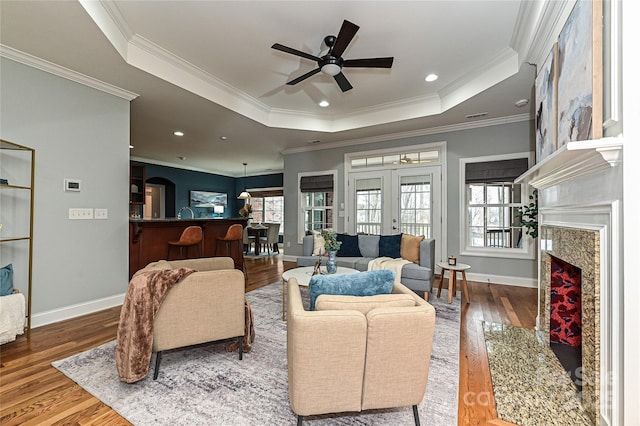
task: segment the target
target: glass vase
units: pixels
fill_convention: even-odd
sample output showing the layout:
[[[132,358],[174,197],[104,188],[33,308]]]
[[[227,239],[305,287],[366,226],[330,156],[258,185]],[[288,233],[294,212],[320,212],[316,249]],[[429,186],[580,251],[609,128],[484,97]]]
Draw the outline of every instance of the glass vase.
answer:
[[[329,253],[329,257],[326,263],[327,273],[329,274],[333,274],[337,272],[337,266],[336,255],[337,251],[333,250],[329,250],[328,253]]]

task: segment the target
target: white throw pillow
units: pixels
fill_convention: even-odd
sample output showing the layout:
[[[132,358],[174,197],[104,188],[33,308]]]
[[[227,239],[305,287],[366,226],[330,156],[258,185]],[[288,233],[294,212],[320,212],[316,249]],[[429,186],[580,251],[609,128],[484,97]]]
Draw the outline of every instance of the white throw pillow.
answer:
[[[320,231],[315,231],[315,229],[312,233],[314,241],[314,245],[312,255],[315,256],[320,256],[324,255],[325,251],[325,246],[324,248],[325,241],[323,236],[322,236]]]

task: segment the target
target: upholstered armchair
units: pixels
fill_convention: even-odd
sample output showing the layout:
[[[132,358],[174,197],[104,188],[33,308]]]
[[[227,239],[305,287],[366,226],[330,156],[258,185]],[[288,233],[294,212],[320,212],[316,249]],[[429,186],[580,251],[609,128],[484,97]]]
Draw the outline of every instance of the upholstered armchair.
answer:
[[[304,309],[297,281],[293,278],[288,281],[288,306],[287,343],[290,404],[300,426],[304,416],[407,406],[413,406],[415,424],[420,425],[417,407],[425,395],[434,333],[435,311],[433,307],[402,284],[394,284],[392,294],[369,296],[350,296],[320,295],[316,300],[316,311],[308,311]]]
[[[245,281],[243,272],[234,268],[234,260],[229,257],[214,257],[175,261],[159,261],[146,268],[189,268],[198,271],[190,275],[177,285],[173,286],[162,303],[155,318],[153,329],[153,346],[152,351],[156,353],[154,380],[158,377],[162,351],[236,337],[239,344],[239,359],[242,359],[242,340],[245,328]]]

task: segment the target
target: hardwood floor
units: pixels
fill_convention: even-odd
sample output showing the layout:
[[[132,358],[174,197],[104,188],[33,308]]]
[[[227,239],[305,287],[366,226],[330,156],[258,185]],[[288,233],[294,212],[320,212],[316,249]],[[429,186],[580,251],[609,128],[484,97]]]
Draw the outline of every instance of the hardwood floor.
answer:
[[[127,421],[51,366],[51,362],[100,345],[115,338],[120,308],[118,307],[34,329],[29,339],[21,336],[14,342],[0,346],[0,425],[80,425],[129,425]],[[460,372],[459,401],[459,425],[506,424],[496,419],[491,382],[482,329],[482,320],[531,328],[535,325],[536,307],[536,289],[469,282],[471,305],[463,305],[461,317]],[[281,261],[278,257],[247,259],[248,278],[247,291],[278,281],[285,270],[295,267],[295,263]],[[429,297],[435,297],[435,292]]]

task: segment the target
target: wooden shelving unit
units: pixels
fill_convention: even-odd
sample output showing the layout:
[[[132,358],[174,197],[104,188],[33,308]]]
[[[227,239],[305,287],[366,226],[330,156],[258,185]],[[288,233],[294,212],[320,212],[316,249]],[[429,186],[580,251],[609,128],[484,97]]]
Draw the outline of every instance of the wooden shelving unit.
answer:
[[[9,219],[10,223],[5,223],[0,232],[0,244],[4,248],[14,244],[15,250],[7,250],[9,254],[6,259],[3,254],[3,263],[23,265],[20,269],[14,269],[14,282],[25,282],[25,280],[15,279],[26,272],[26,296],[27,300],[25,332],[29,335],[31,328],[32,304],[33,245],[34,213],[35,149],[4,140],[0,140],[0,178],[7,179],[8,183],[0,183],[0,188],[2,200],[2,221]],[[22,248],[16,247],[21,242],[28,244],[26,259],[24,257]],[[15,285],[23,294],[25,289],[19,285]]]
[[[138,164],[131,164],[130,169],[130,217],[135,218],[142,218],[142,207],[145,203],[145,166]]]

